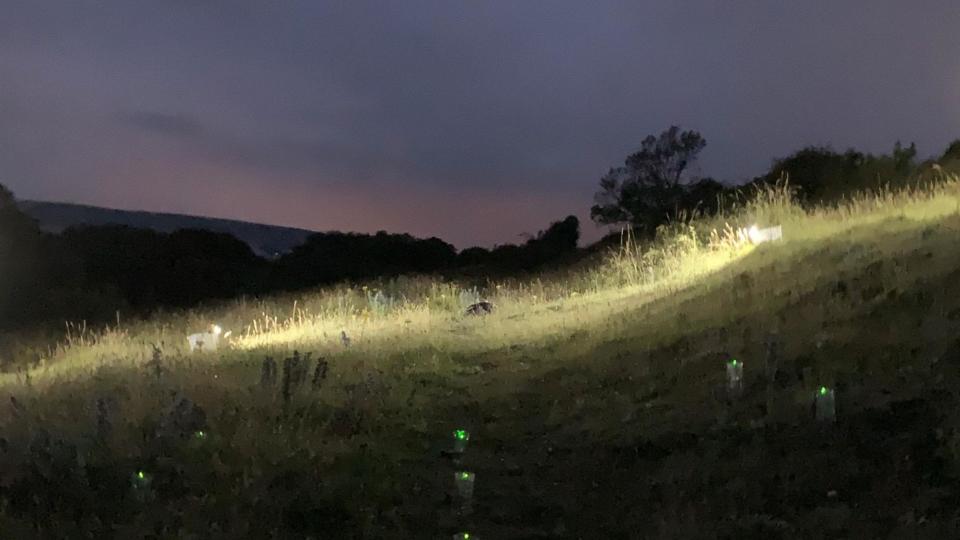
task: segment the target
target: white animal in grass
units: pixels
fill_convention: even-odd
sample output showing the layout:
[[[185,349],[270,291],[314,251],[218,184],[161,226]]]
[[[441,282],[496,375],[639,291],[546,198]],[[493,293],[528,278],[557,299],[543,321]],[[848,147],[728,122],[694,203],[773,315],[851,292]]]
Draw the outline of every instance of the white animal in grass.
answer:
[[[223,333],[222,328],[215,324],[210,326],[209,331],[202,333],[198,333],[187,336],[191,353],[192,351],[216,351],[221,344],[221,341],[226,341],[232,333],[230,331]]]

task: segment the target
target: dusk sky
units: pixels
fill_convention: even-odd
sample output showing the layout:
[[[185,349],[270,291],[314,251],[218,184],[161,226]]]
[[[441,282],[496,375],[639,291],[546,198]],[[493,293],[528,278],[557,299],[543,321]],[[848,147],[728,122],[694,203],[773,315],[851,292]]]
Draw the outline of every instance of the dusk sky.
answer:
[[[700,131],[709,142],[695,172],[733,183],[763,173],[773,159],[811,143],[889,152],[895,140],[916,141],[922,158],[937,153],[960,134],[960,3],[954,0],[773,1],[769,0],[555,1],[454,1],[80,0],[0,0],[0,181],[22,198],[223,217],[323,230],[388,231],[440,237],[460,247],[519,241],[569,214],[579,215],[588,241],[603,232],[588,220],[599,177],[637,147],[642,138],[675,124]]]

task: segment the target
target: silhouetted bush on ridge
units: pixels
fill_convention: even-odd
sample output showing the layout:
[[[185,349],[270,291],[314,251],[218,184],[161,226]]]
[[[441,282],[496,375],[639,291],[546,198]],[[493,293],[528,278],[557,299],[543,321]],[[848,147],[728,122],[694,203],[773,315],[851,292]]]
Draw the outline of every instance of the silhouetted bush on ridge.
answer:
[[[390,234],[380,230],[375,235],[337,232],[313,234],[305,243],[276,260],[273,268],[275,281],[281,289],[295,289],[346,280],[362,280],[411,273],[430,273],[452,268],[456,260],[456,249],[438,238],[417,239],[407,234]]]

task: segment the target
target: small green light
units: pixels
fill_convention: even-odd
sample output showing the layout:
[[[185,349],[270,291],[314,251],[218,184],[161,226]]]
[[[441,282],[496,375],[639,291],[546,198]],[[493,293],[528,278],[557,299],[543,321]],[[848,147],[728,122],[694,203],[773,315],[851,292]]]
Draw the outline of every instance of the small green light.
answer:
[[[821,386],[819,391],[820,395],[825,395],[829,392],[828,391],[827,387],[823,386]]]
[[[738,360],[736,359],[731,359],[730,364],[735,367],[736,366],[738,365]]]
[[[204,439],[206,436],[206,434],[203,430],[195,432],[195,438],[200,439]]]
[[[460,429],[454,431],[454,437],[458,440],[465,440],[469,439],[469,434],[466,430]]]
[[[138,471],[137,476],[137,478],[141,480],[145,479],[146,475],[145,474],[143,471]]]
[[[470,476],[470,473],[466,472],[462,472],[461,474],[460,472],[460,478],[463,480],[468,480]]]

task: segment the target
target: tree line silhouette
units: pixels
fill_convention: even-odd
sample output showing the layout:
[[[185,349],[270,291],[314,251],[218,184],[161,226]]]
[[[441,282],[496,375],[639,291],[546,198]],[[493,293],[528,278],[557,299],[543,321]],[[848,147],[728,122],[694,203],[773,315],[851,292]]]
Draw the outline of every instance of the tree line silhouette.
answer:
[[[409,234],[315,233],[289,253],[271,260],[256,256],[248,245],[229,234],[189,229],[166,233],[117,225],[72,227],[59,234],[42,233],[35,222],[18,209],[12,193],[0,185],[0,327],[6,328],[46,321],[80,320],[101,321],[112,319],[117,311],[127,314],[145,314],[158,308],[187,308],[205,301],[309,288],[344,281],[358,281],[409,274],[475,275],[494,276],[534,271],[576,251],[581,228],[575,215],[567,217],[520,245],[499,246],[493,249],[473,248],[458,252],[452,245],[437,238],[417,239]]]
[[[408,274],[436,274],[444,276],[502,277],[551,269],[596,250],[597,246],[579,249],[580,223],[574,215],[556,222],[521,244],[458,250],[438,238],[418,239],[406,234],[316,233],[289,253],[271,261],[256,256],[248,245],[228,234],[189,229],[166,233],[120,226],[75,227],[58,234],[42,233],[35,222],[20,211],[12,193],[0,185],[0,329],[49,321],[77,320],[100,321],[112,318],[117,311],[142,315],[159,308],[184,308],[210,300],[301,289],[344,281],[357,281]],[[787,176],[804,204],[836,202],[853,191],[942,179],[947,173],[960,172],[960,140],[954,142],[937,158],[918,162],[916,146],[897,143],[889,154],[874,155],[851,149],[841,152],[822,146],[809,146],[773,162],[768,172],[736,187],[708,178],[694,178],[689,171],[707,142],[699,133],[672,128],[643,140],[639,149],[603,176],[590,215],[597,224],[630,227],[638,237],[650,237],[666,222],[696,213],[712,214],[736,202],[746,187],[774,183]]]

